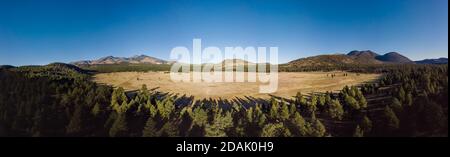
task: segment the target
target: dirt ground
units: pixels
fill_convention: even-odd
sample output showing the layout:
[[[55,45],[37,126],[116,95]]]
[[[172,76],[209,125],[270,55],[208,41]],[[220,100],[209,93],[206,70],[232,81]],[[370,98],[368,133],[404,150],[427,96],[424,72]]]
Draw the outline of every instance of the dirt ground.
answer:
[[[222,82],[216,83],[194,82],[173,82],[170,78],[170,74],[163,72],[118,72],[114,73],[102,73],[94,76],[94,81],[99,83],[111,85],[115,87],[122,87],[127,90],[136,90],[141,88],[143,84],[146,84],[148,89],[152,89],[157,88],[158,91],[189,96],[193,96],[197,99],[210,98],[222,98],[226,99],[239,97],[250,96],[260,98],[264,98],[271,97],[267,94],[259,93],[260,82]],[[301,92],[305,94],[315,92],[337,91],[342,89],[346,85],[356,85],[373,81],[377,79],[382,75],[378,74],[363,74],[341,72],[280,72],[278,75],[278,90],[270,94],[277,96],[288,98],[295,96],[297,92]],[[331,78],[331,74],[335,74],[335,76]],[[348,74],[344,77],[344,73]]]

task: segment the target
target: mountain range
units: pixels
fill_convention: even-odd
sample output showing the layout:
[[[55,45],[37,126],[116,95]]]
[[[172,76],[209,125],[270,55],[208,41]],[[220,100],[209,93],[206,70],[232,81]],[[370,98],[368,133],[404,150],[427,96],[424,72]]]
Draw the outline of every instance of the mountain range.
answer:
[[[78,65],[76,66],[91,65],[96,65],[115,64],[170,64],[170,62],[160,59],[153,57],[152,57],[145,55],[135,55],[137,56],[129,57],[130,58],[124,57],[119,57],[109,56],[105,57],[95,60],[87,60],[72,62],[69,64]]]
[[[370,50],[360,51],[355,50],[350,52],[346,54],[335,54],[321,55],[303,58],[302,58],[289,62],[288,65],[295,66],[329,66],[336,65],[357,64],[400,64],[398,63],[405,64],[413,64],[414,62],[408,58],[396,52],[390,52],[383,55],[378,54]]]
[[[340,65],[363,64],[429,64],[444,64],[448,63],[448,58],[431,59],[427,59],[419,61],[413,61],[397,52],[391,52],[381,55],[370,50],[360,51],[355,50],[345,54],[330,54],[313,56],[294,60],[286,64],[289,66],[327,66]],[[119,57],[109,56],[105,57],[95,60],[88,60],[72,62],[70,64],[79,66],[94,65],[123,64],[171,64],[174,62],[167,61],[153,57],[145,55],[138,55],[131,57]],[[232,60],[231,59],[225,60],[222,63],[233,61],[237,64],[246,64],[248,65],[255,64],[244,60],[236,59]]]
[[[420,64],[447,64],[448,62],[448,58],[439,58],[437,59],[426,59],[418,61],[415,61],[415,63]]]

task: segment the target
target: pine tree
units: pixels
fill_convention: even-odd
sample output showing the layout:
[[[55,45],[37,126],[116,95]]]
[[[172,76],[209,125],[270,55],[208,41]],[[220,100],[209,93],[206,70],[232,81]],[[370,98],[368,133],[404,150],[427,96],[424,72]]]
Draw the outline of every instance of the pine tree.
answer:
[[[112,94],[111,99],[111,107],[115,109],[116,111],[120,112],[121,108],[121,105],[119,104],[126,104],[128,101],[128,99],[123,88],[122,87],[118,87],[120,88],[115,89]]]
[[[173,121],[169,121],[165,123],[159,131],[159,133],[158,134],[163,137],[178,137],[179,135],[179,128],[177,127],[178,125]]]
[[[390,130],[388,131],[393,131],[398,129],[399,128],[399,124],[400,122],[395,113],[389,106],[386,106],[384,110],[384,118],[386,129]]]
[[[128,128],[127,118],[125,114],[124,113],[120,113],[112,125],[109,131],[109,135],[112,137],[117,137],[126,136],[129,134],[127,134],[129,129]]]
[[[305,103],[307,104],[307,109],[308,113],[313,114],[314,114],[314,113],[317,109],[317,96],[315,95],[311,95],[311,99],[309,103]]]
[[[247,120],[249,123],[253,123],[254,122],[253,117],[254,119],[253,108],[254,107],[250,107],[250,108],[246,110],[246,114]]]
[[[206,111],[199,107],[195,108],[192,112],[192,115],[191,115],[193,119],[194,124],[195,124],[201,127],[206,125],[208,122],[208,116]]]
[[[281,106],[280,116],[281,120],[284,120],[282,121],[289,119],[289,110],[287,104],[282,101]]]
[[[254,121],[255,119],[254,123],[258,125],[260,127],[264,126],[265,122],[266,124],[267,117],[266,119],[266,114],[264,114],[260,106],[261,105],[256,105],[255,108],[254,113],[253,111],[254,115]]]
[[[356,92],[356,97],[358,101],[360,108],[364,109],[367,108],[367,101],[362,93],[359,89],[355,88]]]
[[[359,104],[352,96],[348,95],[344,95],[344,100],[346,104],[347,105],[353,110],[358,111],[360,110],[360,106]]]
[[[318,103],[319,101],[318,105],[322,107],[326,105],[326,96],[322,94],[322,95],[319,96]]]
[[[353,137],[363,137],[364,135],[364,133],[363,129],[361,129],[359,125],[357,125],[353,134]]]
[[[328,106],[326,112],[330,118],[335,118],[339,120],[341,120],[342,119],[344,114],[344,110],[338,99],[334,99],[336,100],[330,100],[332,101],[328,103]]]
[[[391,106],[396,113],[399,114],[403,111],[403,108],[401,103],[398,99],[394,97],[392,101],[392,102]]]
[[[424,116],[423,118],[425,122],[425,123],[429,130],[437,130],[445,128],[446,123],[448,126],[448,114],[447,116],[444,112],[444,110],[440,105],[428,100],[428,102],[427,107],[425,107],[423,112]]]
[[[97,116],[103,112],[99,103],[96,103],[92,109],[91,112],[92,115]]]
[[[405,104],[410,107],[412,106],[413,102],[413,97],[411,93],[412,92],[408,92],[406,99],[406,100]]]
[[[225,114],[222,114],[222,111],[220,111],[216,114],[215,115],[212,124],[207,124],[205,128],[206,134],[205,136],[210,137],[227,137],[226,130],[232,127],[233,125],[233,120],[231,114],[231,112],[225,112]]]
[[[265,126],[262,130],[261,135],[261,137],[289,137],[291,136],[291,132],[283,125],[283,123],[270,123],[266,125]]]
[[[269,113],[271,119],[279,119],[279,108],[278,101],[277,101],[273,98],[272,97],[270,101],[271,103],[271,107]]]
[[[42,116],[42,112],[41,110],[37,110],[34,115],[32,121],[33,119],[33,124],[31,130],[32,135],[33,137],[37,137],[42,136],[42,131],[44,127],[43,125],[44,121],[43,114]]]
[[[371,120],[366,116],[364,116],[360,124],[362,131],[363,129],[366,134],[371,132],[372,131],[372,127],[373,125]]]
[[[406,94],[404,89],[402,85],[399,89],[398,94],[397,98],[398,97],[400,101],[400,102],[404,102],[406,98]]]
[[[155,117],[157,115],[158,111],[156,107],[152,104],[151,105],[151,101],[149,100],[148,100],[146,105],[149,110],[150,117]]]
[[[290,115],[294,115],[297,111],[297,108],[295,103],[293,104],[289,104],[289,113]]]
[[[293,131],[294,135],[301,136],[306,136],[308,132],[307,124],[303,117],[299,114],[301,113],[296,112],[294,115],[293,120],[292,118],[291,122],[294,127]]]
[[[144,128],[142,132],[142,136],[145,137],[157,137],[158,135],[158,131],[156,127],[157,123],[156,121],[151,118],[148,118],[148,119]]]
[[[316,137],[321,137],[325,136],[326,132],[326,128],[325,127],[320,121],[321,120],[319,120],[313,116],[311,120],[312,120],[311,129],[311,136]]]
[[[86,118],[86,116],[83,112],[83,107],[84,106],[80,105],[75,110],[71,119],[69,123],[66,127],[66,133],[70,135],[74,135],[76,136],[81,135],[84,129],[85,125],[84,118]]]
[[[149,95],[150,95],[147,88],[146,84],[143,84],[140,90],[139,91],[138,95],[137,97],[141,99],[138,101],[136,101],[140,104],[145,103],[146,99],[148,99]]]
[[[160,114],[163,119],[169,119],[172,113],[175,109],[174,103],[172,99],[173,98],[167,98],[162,101],[163,102],[157,101],[157,107]]]
[[[303,105],[307,104],[306,103],[306,101],[305,97],[300,93],[302,92],[297,92],[295,99],[295,103],[300,106]]]

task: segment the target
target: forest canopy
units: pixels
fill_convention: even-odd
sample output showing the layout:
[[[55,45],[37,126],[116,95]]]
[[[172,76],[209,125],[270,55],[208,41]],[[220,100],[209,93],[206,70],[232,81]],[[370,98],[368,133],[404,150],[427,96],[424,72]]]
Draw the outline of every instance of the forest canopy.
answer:
[[[149,89],[144,85],[139,91],[128,92],[123,89],[94,83],[89,79],[92,71],[60,63],[43,66],[35,66],[0,68],[0,136],[85,136],[134,137],[176,137],[180,136],[221,137],[227,136],[240,137],[290,137],[294,136],[307,137],[342,136],[448,136],[448,65],[405,65],[338,67],[280,68],[281,71],[339,70],[372,73],[383,73],[384,77],[376,82],[357,86],[346,86],[338,93],[298,93],[290,99],[273,97],[263,101],[247,101],[243,102],[206,100],[198,101],[176,95],[169,95]]]

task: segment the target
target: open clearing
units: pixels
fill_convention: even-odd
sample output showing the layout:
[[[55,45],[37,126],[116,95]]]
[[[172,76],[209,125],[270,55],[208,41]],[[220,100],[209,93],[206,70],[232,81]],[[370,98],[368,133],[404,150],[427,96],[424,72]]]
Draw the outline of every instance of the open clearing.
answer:
[[[221,82],[217,83],[193,82],[173,82],[170,78],[170,74],[166,72],[116,72],[114,73],[102,73],[94,76],[94,81],[98,83],[107,84],[116,87],[122,87],[126,90],[136,90],[141,88],[143,84],[146,84],[148,89],[152,89],[157,88],[158,91],[189,96],[193,96],[197,99],[210,98],[222,98],[227,99],[231,98],[248,96],[262,98],[271,97],[267,94],[259,93],[260,82]],[[378,74],[364,74],[341,72],[280,72],[278,75],[278,90],[274,93],[270,93],[273,95],[288,98],[295,96],[297,92],[307,93],[316,92],[336,91],[340,90],[346,85],[357,85],[373,81],[377,79],[382,75]],[[335,74],[335,76],[331,78],[331,74]]]

